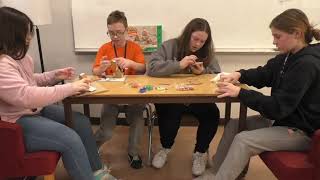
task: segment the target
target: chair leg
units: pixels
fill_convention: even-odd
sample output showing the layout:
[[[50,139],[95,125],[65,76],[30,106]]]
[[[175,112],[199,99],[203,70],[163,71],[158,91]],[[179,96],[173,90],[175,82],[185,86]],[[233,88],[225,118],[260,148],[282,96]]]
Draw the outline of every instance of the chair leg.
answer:
[[[90,108],[89,104],[83,104],[83,108],[84,114],[85,115],[90,119],[91,118],[90,115]]]
[[[151,166],[152,160],[152,136],[153,132],[154,120],[155,120],[153,116],[152,116],[150,120],[150,124],[148,128],[148,134],[149,132],[148,136],[149,140],[148,149],[148,165]]]
[[[44,180],[55,180],[55,176],[53,172],[52,174],[46,175],[44,176]]]
[[[152,158],[152,136],[154,121],[156,117],[155,112],[152,113],[152,108],[149,103],[148,105],[147,103],[146,108],[146,112],[148,123],[148,150],[147,165],[150,166],[151,166]]]

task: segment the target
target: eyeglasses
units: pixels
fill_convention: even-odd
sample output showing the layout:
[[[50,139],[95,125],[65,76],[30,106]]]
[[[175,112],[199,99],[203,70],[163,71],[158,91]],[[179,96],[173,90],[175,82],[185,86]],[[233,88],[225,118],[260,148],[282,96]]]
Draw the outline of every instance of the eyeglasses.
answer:
[[[123,36],[124,35],[126,31],[120,32],[115,32],[107,31],[107,35],[110,37],[113,37],[118,36],[116,37]]]

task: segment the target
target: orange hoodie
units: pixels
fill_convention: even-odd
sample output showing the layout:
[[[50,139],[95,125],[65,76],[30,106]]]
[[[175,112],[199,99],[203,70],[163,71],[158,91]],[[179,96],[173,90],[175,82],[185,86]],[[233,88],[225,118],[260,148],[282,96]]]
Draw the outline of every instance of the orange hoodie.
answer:
[[[125,47],[116,48],[116,50],[118,57],[124,57],[133,61],[144,64],[144,56],[141,47],[137,44],[131,41],[127,41],[126,55],[125,52]],[[106,56],[108,60],[111,60],[116,57],[115,50],[112,44],[112,42],[108,42],[100,47],[96,56],[95,63],[93,64],[93,68],[99,67],[103,56]],[[132,75],[136,74],[135,70],[129,68],[126,72],[127,75]],[[110,75],[114,73],[112,68],[109,68],[104,72],[108,75]]]

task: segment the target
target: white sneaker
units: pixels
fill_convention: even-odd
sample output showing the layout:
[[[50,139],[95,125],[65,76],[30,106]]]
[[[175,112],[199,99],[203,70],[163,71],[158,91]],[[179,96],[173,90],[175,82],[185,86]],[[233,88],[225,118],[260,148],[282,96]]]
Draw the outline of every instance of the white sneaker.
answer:
[[[95,172],[94,173],[95,180],[117,180],[117,178],[116,178],[110,174],[110,170],[102,169],[99,170]]]
[[[208,159],[207,153],[203,153],[197,152],[195,154],[194,152],[192,159],[193,159],[192,166],[192,171],[193,175],[197,176],[201,175],[205,171]]]
[[[195,178],[192,180],[212,180],[216,177],[215,176],[210,170],[206,170],[208,171],[205,171],[202,175]]]
[[[161,148],[159,152],[156,154],[155,155],[152,161],[152,165],[156,168],[158,168],[158,169],[163,167],[167,160],[168,153],[172,150],[171,149]]]

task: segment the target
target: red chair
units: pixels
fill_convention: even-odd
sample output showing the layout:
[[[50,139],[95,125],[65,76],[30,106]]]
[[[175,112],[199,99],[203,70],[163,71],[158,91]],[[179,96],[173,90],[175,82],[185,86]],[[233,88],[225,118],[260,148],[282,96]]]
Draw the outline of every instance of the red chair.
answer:
[[[26,153],[23,139],[23,135],[22,128],[18,124],[5,122],[0,120],[0,141],[1,145],[0,150],[0,180],[3,180],[7,178],[19,177],[30,176],[44,176],[44,180],[55,180],[54,173],[57,164],[60,158],[60,154],[56,152],[50,151],[42,151],[30,153]]]
[[[320,180],[320,130],[317,130],[313,136],[311,148],[308,151],[302,152],[283,151],[267,152],[260,154],[260,158],[263,160],[266,165],[273,173],[279,180]]]

